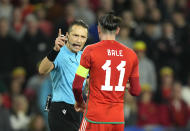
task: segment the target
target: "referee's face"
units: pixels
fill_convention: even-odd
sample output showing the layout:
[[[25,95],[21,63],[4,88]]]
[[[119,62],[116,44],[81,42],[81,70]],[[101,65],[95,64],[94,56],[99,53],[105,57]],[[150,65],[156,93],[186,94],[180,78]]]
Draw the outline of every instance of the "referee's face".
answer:
[[[87,38],[88,30],[85,28],[81,26],[77,25],[73,25],[69,33],[68,34],[68,43],[67,45],[70,50],[75,53],[76,53],[81,50],[86,42]]]

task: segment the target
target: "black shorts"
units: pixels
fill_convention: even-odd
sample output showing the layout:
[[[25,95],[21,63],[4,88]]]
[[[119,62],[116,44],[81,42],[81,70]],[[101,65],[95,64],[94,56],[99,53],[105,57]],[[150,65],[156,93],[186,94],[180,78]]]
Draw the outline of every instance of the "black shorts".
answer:
[[[75,111],[74,106],[75,105],[68,104],[64,102],[52,102],[50,108],[50,110],[48,114],[48,120],[49,126],[51,131],[78,131],[80,126],[80,118],[81,113]]]

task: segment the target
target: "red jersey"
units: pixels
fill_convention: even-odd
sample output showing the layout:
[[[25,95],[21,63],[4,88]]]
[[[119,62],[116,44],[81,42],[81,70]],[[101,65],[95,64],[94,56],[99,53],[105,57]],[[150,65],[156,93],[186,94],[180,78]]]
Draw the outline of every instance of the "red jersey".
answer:
[[[86,47],[82,55],[80,65],[90,70],[89,75],[90,73],[89,84],[89,96],[87,101],[87,105],[85,113],[85,117],[87,121],[94,123],[101,123],[120,124],[124,124],[124,98],[125,88],[129,77],[139,77],[138,64],[138,59],[134,51],[127,47],[114,40],[104,40],[97,43]]]

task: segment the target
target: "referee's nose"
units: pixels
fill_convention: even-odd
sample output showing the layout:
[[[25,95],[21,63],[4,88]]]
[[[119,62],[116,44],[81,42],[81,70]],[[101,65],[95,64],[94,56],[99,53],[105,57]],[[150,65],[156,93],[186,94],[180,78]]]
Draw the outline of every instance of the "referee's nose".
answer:
[[[77,43],[81,44],[83,41],[81,36],[79,36],[77,40]]]

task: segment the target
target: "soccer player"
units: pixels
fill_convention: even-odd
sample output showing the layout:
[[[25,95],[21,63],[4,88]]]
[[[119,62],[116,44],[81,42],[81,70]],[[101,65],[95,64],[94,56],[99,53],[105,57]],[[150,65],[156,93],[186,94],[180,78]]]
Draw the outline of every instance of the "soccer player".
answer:
[[[109,13],[104,16],[100,17],[98,25],[98,31],[101,41],[95,44],[87,46],[84,50],[81,59],[80,64],[77,70],[73,84],[73,90],[76,102],[75,105],[75,109],[78,111],[84,111],[84,116],[80,127],[80,131],[120,131],[124,130],[124,95],[127,82],[129,80],[130,84],[130,88],[128,89],[131,95],[135,96],[139,95],[141,90],[139,80],[138,59],[134,51],[120,43],[115,41],[115,37],[119,32],[119,27],[121,20],[116,16],[112,13]],[[82,96],[82,88],[83,82],[87,76],[88,72],[90,74],[89,81],[89,92],[87,101],[86,105]]]
[[[48,120],[51,131],[78,131],[78,130],[80,126],[80,113],[75,111],[74,107],[75,101],[74,95],[72,89],[72,85],[75,75],[76,70],[80,63],[80,60],[82,52],[80,51],[83,47],[86,42],[88,34],[88,26],[81,20],[76,20],[70,25],[69,30],[66,36],[64,38],[61,34],[61,30],[60,29],[59,34],[55,41],[55,44],[52,50],[42,61],[39,67],[39,73],[42,74],[46,74],[50,72],[50,74],[52,81],[52,88],[53,86],[52,95],[52,101],[48,115]]]

